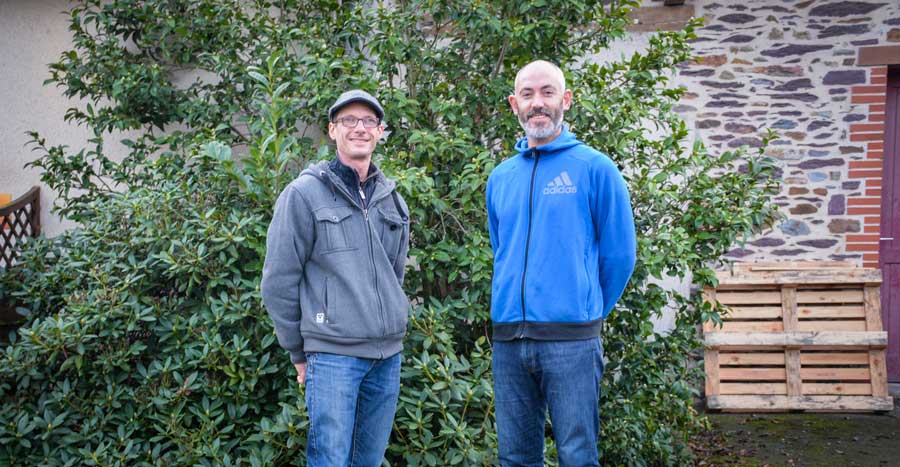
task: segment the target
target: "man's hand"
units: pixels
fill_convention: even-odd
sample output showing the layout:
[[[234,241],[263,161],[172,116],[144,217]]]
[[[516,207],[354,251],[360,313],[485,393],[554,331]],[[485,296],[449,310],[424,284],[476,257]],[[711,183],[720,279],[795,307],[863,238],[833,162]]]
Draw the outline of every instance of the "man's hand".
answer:
[[[297,372],[297,378],[296,376],[297,382],[301,385],[305,385],[307,362],[299,363],[294,364],[295,368]]]

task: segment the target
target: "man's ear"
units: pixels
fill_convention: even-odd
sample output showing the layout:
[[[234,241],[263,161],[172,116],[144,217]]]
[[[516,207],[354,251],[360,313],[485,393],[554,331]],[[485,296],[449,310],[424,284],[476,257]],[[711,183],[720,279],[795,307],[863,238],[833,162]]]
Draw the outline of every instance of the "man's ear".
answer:
[[[563,106],[564,110],[569,110],[571,106],[573,95],[572,91],[570,89],[566,89],[563,94]]]
[[[336,124],[332,122],[328,122],[328,132],[329,136],[331,139],[336,141],[336,135],[337,137],[336,130],[337,132]]]
[[[515,95],[509,95],[508,97],[508,101],[511,107],[514,114],[518,116],[518,110],[517,101]]]

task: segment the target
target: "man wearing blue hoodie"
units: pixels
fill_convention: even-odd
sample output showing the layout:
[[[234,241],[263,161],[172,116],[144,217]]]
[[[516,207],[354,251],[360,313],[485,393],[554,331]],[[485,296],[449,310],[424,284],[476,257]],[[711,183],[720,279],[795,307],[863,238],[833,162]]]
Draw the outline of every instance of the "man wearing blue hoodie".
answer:
[[[494,337],[493,354],[494,387],[500,463],[505,467],[543,466],[544,426],[548,409],[561,467],[598,466],[599,404],[600,383],[604,368],[600,335],[602,323],[620,297],[633,271],[636,253],[634,220],[626,185],[617,167],[607,156],[581,143],[563,123],[563,114],[572,104],[572,92],[566,88],[563,72],[551,62],[535,61],[522,68],[516,76],[514,93],[508,100],[526,134],[515,146],[518,153],[495,168],[487,183],[487,207],[494,262],[491,311]]]

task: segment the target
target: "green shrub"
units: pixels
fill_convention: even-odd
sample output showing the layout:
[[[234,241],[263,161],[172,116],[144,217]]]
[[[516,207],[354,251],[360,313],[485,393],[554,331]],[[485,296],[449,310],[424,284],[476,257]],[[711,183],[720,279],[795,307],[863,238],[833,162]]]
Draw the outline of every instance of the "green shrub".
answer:
[[[772,221],[773,166],[759,153],[708,154],[671,110],[683,91],[670,87],[667,76],[688,57],[694,22],[683,31],[658,33],[644,52],[604,65],[580,61],[623,36],[632,2],[571,1],[487,2],[474,0],[400,1],[387,6],[330,1],[81,0],[71,10],[74,47],[51,66],[51,82],[87,104],[67,111],[66,119],[93,129],[95,135],[81,151],[52,145],[33,133],[44,181],[60,195],[56,211],[81,224],[60,237],[30,242],[20,258],[21,264],[0,277],[0,298],[14,301],[28,319],[0,356],[0,464],[85,465],[281,465],[302,463],[306,423],[302,398],[286,355],[278,348],[257,292],[266,230],[275,197],[306,162],[332,154],[318,133],[328,106],[343,89],[360,86],[376,93],[385,105],[390,135],[377,151],[376,162],[397,181],[414,219],[406,289],[414,304],[404,356],[401,397],[388,456],[391,465],[497,465],[490,362],[489,302],[491,263],[483,194],[488,173],[509,154],[520,127],[506,104],[516,68],[538,57],[561,63],[576,99],[566,121],[585,142],[608,153],[623,168],[633,196],[639,239],[638,263],[633,280],[603,329],[608,371],[603,383],[601,447],[604,465],[684,465],[688,461],[687,436],[704,421],[690,408],[700,374],[692,364],[698,323],[717,315],[695,295],[684,297],[655,285],[666,275],[705,285],[715,281],[710,267],[730,246]],[[131,130],[140,136],[123,142],[129,153],[117,163],[105,151],[112,130]],[[652,323],[670,305],[677,326],[665,335],[654,333]],[[548,462],[554,463],[555,450],[548,436]]]

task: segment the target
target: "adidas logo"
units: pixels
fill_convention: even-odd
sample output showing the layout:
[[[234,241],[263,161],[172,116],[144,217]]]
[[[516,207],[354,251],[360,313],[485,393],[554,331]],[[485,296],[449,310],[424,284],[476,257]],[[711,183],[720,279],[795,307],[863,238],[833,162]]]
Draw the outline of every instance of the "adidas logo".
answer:
[[[575,186],[569,177],[566,171],[562,171],[559,176],[555,177],[553,181],[549,182],[542,192],[544,195],[553,194],[572,194],[577,192],[577,186]]]

